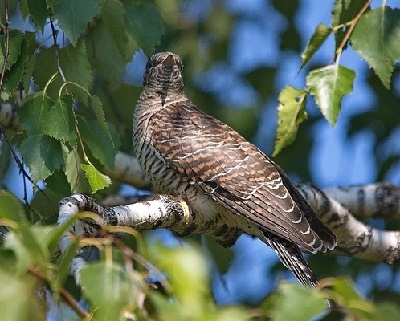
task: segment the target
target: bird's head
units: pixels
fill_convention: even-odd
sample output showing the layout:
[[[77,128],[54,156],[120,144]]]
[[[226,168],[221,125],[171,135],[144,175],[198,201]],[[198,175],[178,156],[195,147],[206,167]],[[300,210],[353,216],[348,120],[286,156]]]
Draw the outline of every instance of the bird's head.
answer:
[[[179,56],[170,52],[160,52],[151,56],[146,65],[144,77],[143,86],[156,91],[162,94],[173,93],[182,93],[184,86],[182,76],[183,65]]]

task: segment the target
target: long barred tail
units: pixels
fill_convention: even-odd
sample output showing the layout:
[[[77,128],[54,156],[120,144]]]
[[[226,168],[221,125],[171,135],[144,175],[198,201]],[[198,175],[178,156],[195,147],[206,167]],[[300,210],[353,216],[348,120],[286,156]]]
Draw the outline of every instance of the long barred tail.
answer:
[[[292,272],[299,281],[305,286],[314,287],[318,285],[318,281],[315,275],[305,260],[298,246],[291,242],[278,237],[267,232],[262,232],[266,238],[265,242],[276,252],[280,260],[284,265],[288,269]]]

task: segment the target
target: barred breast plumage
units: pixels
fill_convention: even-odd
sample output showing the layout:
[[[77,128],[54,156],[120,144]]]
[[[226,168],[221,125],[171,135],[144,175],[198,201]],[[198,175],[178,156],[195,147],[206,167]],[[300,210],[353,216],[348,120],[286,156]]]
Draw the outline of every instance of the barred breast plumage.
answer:
[[[153,55],[147,63],[142,92],[135,110],[135,124],[134,139],[135,151],[143,170],[149,177],[156,191],[184,197],[195,212],[200,215],[222,215],[231,220],[233,226],[238,225],[245,232],[257,236],[275,250],[282,262],[304,284],[313,286],[317,282],[313,273],[304,260],[299,247],[311,253],[332,249],[336,244],[336,237],[318,218],[311,208],[292,184],[282,170],[259,149],[247,141],[229,126],[199,110],[185,95],[182,77],[182,64],[180,58],[175,54],[164,52]]]

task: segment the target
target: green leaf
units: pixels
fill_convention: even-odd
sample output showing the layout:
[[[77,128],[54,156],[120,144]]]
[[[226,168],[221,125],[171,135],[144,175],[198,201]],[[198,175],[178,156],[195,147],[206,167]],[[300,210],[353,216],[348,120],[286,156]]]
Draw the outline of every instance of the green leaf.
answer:
[[[139,5],[127,5],[126,10],[126,17],[125,17],[128,33],[132,36],[136,43],[144,52],[149,57],[153,52],[155,47],[160,44],[160,39],[164,32],[164,28],[162,18],[156,7],[152,3],[146,2]]]
[[[54,75],[58,72],[56,62],[56,58],[54,46],[46,49],[41,49],[39,53],[35,55],[36,61],[33,72],[33,76],[35,84],[43,90],[53,75]],[[58,94],[60,86],[62,85],[62,81],[60,75],[57,75],[53,80],[51,84],[49,84],[47,88],[46,95],[47,95],[54,99],[58,98]],[[42,66],[46,66],[45,68]]]
[[[359,13],[362,8],[367,2],[364,0],[335,0],[334,7],[332,11],[332,18],[331,22],[332,26],[337,26],[351,21]]]
[[[341,302],[350,302],[354,300],[358,300],[362,298],[361,297],[360,294],[356,291],[352,282],[352,281],[346,278],[336,278],[335,280],[334,278],[332,284],[330,284],[335,292],[336,295],[339,295]]]
[[[25,220],[25,213],[22,205],[18,198],[13,194],[5,190],[1,190],[0,193],[0,217],[9,219],[13,221],[20,222]]]
[[[200,251],[196,248],[192,247],[171,249],[159,246],[158,249],[157,257],[153,258],[160,268],[168,274],[168,279],[172,284],[174,291],[174,296],[181,302],[183,306],[190,307],[196,307],[203,299],[207,292],[206,263]]]
[[[289,320],[294,321],[307,321],[328,309],[327,303],[324,297],[314,289],[303,287],[297,284],[289,283],[281,283],[278,292],[274,298],[272,312],[272,320],[277,321],[285,321]]]
[[[22,126],[26,131],[30,135],[38,135],[42,133],[46,125],[47,120],[51,107],[54,102],[49,98],[41,92],[37,92],[31,97],[26,100],[19,111],[19,120]]]
[[[87,52],[85,42],[79,42],[74,48],[71,44],[65,48],[62,48],[59,52],[60,64],[65,76],[66,80],[77,84],[86,90],[89,91],[92,84],[92,68],[90,65]],[[73,94],[77,94],[81,95],[81,90],[73,87],[75,86],[69,86],[69,90],[71,90]],[[79,1],[86,4],[86,2]]]
[[[97,53],[89,58],[93,59],[92,63],[98,70],[103,77],[112,83],[117,81],[125,68],[126,63],[131,60],[134,52],[138,49],[127,36],[126,31],[126,27],[124,19],[125,12],[123,7],[119,1],[113,0],[103,1],[103,7],[100,16],[86,40],[89,51]]]
[[[384,303],[380,303],[376,305],[376,309],[375,316],[377,316],[373,319],[376,321],[385,320],[400,320],[400,310],[398,304],[393,302],[393,303],[386,302]]]
[[[3,90],[13,93],[24,80],[24,79],[29,72],[29,69],[27,72],[27,65],[30,60],[31,59],[35,49],[33,44],[34,38],[34,34],[30,32],[26,32],[23,34],[18,30],[11,30],[9,35],[13,38],[10,41],[10,54],[7,60],[7,67],[5,71],[3,82]],[[0,67],[3,63],[3,57],[0,52]],[[4,55],[4,43],[2,43],[2,49]]]
[[[62,151],[60,142],[46,135],[30,135],[22,143],[20,147],[20,151],[26,164],[30,170],[32,181],[36,183],[41,180],[45,180],[49,176],[57,169],[61,167],[63,163]]]
[[[68,89],[73,95],[82,100],[86,98],[87,93],[82,91],[81,86],[84,90],[88,91],[92,85],[92,68],[89,62],[86,46],[84,42],[80,42],[74,47],[70,45],[59,50],[59,62],[67,82],[74,83],[78,86],[68,86]],[[46,49],[42,49],[39,53],[35,55],[36,61],[33,72],[34,81],[42,90],[47,86],[46,94],[55,99],[59,97],[59,90],[63,83],[60,75],[58,73],[49,85],[49,81],[58,71],[57,66],[55,48],[51,47]],[[42,67],[46,65],[46,69]]]
[[[64,146],[64,163],[65,169],[64,169],[67,180],[71,187],[71,193],[82,192],[89,192],[90,190],[87,179],[86,179],[83,171],[81,168],[82,159],[76,147],[69,150]]]
[[[20,54],[18,57],[16,62],[12,64],[9,69],[5,70],[4,79],[3,78],[4,84],[3,89],[13,94],[17,89],[22,80],[26,61],[28,60],[27,55],[26,45],[26,41],[22,42],[20,50]]]
[[[73,107],[73,100],[71,96],[61,96],[50,109],[43,129],[44,133],[55,138],[59,140],[68,142],[74,145],[76,141],[75,126],[75,121]]]
[[[81,167],[85,173],[87,179],[88,179],[92,192],[93,193],[94,193],[110,185],[111,183],[111,179],[107,176],[98,171],[92,164],[87,165],[82,163]]]
[[[46,320],[46,309],[43,309],[43,302],[40,302],[37,285],[32,277],[26,274],[22,275],[16,274],[15,271],[11,272],[0,270],[0,284],[3,284],[0,288],[0,308],[2,320],[35,321]]]
[[[382,6],[377,9],[372,10],[362,16],[358,22],[350,38],[353,48],[358,52],[360,56],[366,60],[369,65],[380,79],[386,88],[390,89],[390,81],[394,68],[394,64],[400,57],[400,10]]]
[[[16,63],[21,50],[20,51],[22,40],[22,33],[21,31],[16,29],[12,29],[9,33],[9,54],[7,58],[6,69],[9,69],[12,65]],[[1,43],[0,41],[1,46],[0,59],[0,66],[3,67],[4,61],[6,54],[6,42],[5,44],[6,39],[3,35],[2,37],[0,37]]]
[[[335,41],[336,45],[335,48],[337,49],[341,43],[345,35],[349,28],[349,26],[345,24],[353,20],[364,6],[367,2],[364,0],[336,0],[332,11],[332,15],[331,26],[336,27],[342,24],[342,28],[339,29],[335,28]]]
[[[35,24],[39,29],[43,30],[44,26],[45,26],[46,20],[49,16],[49,14],[47,8],[47,4],[46,0],[27,0],[27,4],[29,9],[29,12]]]
[[[311,95],[315,96],[316,102],[322,113],[332,126],[335,125],[341,108],[341,101],[344,95],[352,91],[353,83],[355,76],[355,72],[352,70],[337,64],[332,65],[314,70],[309,73],[306,80]]]
[[[55,286],[56,286],[55,291],[59,290],[64,284],[70,272],[72,260],[77,256],[77,252],[79,248],[79,239],[74,239],[71,243],[68,248],[60,257],[60,262],[58,266],[58,270],[57,270]]]
[[[301,54],[302,62],[300,69],[300,70],[304,68],[304,67],[309,61],[315,53],[322,45],[328,37],[332,32],[332,29],[322,24],[319,24],[316,29],[314,33],[311,37],[305,49]]]
[[[54,9],[54,18],[58,19],[58,23],[61,28],[66,34],[74,47],[77,42],[79,37],[83,32],[89,22],[93,21],[94,17],[100,12],[100,8],[99,4],[100,0],[87,0],[83,1],[79,0],[63,0],[58,2]]]
[[[299,90],[290,86],[286,86],[281,92],[279,97],[278,116],[278,122],[275,146],[273,152],[273,156],[275,156],[286,146],[292,143],[295,139],[299,125],[307,118],[307,114],[305,110],[306,96],[306,92],[303,90]]]
[[[102,165],[112,169],[114,165],[115,156],[118,150],[119,144],[119,137],[114,127],[110,123],[107,127],[107,131],[104,130],[101,124],[97,121],[87,121],[84,119],[80,119],[78,123],[78,127],[81,135],[81,137],[86,146],[88,146],[94,157],[100,161]]]
[[[333,280],[331,286],[333,291],[331,295],[334,301],[340,303],[341,306],[350,311],[358,317],[355,319],[368,320],[368,319],[372,320],[372,315],[374,314],[375,310],[372,304],[362,297],[356,290],[351,280],[344,278],[338,278]]]
[[[52,227],[32,227],[25,224],[20,224],[17,230],[6,235],[5,248],[14,251],[17,258],[17,268],[19,272],[24,272],[31,266],[34,264],[41,265],[48,261],[50,255],[43,240],[43,234],[39,230],[43,231],[46,230],[47,232],[51,231]]]
[[[99,97],[98,97],[94,95],[90,97],[89,103],[89,107],[91,107],[92,108],[101,127],[105,133],[108,133],[108,135],[111,135],[107,126],[107,124],[105,121],[105,115],[102,103]]]
[[[85,296],[90,300],[94,314],[94,319],[100,321],[117,320],[121,320],[123,308],[129,304],[132,297],[131,281],[127,277],[122,266],[112,262],[97,262],[99,263],[88,264],[83,267],[80,273],[80,280]]]

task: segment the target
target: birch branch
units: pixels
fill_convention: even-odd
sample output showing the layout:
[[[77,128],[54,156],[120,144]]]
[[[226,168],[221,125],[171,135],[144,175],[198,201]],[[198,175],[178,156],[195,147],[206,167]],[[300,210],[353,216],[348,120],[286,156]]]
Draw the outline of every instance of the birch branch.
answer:
[[[400,264],[400,231],[384,231],[376,229],[357,220],[343,203],[350,205],[357,203],[359,208],[366,208],[361,205],[360,199],[356,200],[349,199],[350,195],[357,196],[361,187],[348,187],[348,193],[336,193],[335,198],[329,197],[329,193],[333,193],[332,189],[326,194],[322,191],[311,185],[297,185],[299,190],[323,222],[333,230],[337,236],[338,240],[338,244],[334,251],[329,253],[336,255],[341,255],[364,259],[377,262],[385,262],[389,264]],[[366,189],[370,191],[370,195],[377,195],[378,191],[384,190],[389,191],[386,197],[373,198],[368,200],[364,200],[365,204],[372,206],[376,212],[381,212],[379,206],[383,206],[382,211],[386,211],[390,208],[398,210],[396,206],[387,206],[392,202],[382,202],[382,199],[392,200],[389,195],[399,187],[387,184],[377,184],[375,185],[369,185]],[[342,203],[340,195],[346,196]],[[369,211],[363,211],[363,215]],[[388,212],[387,215],[394,216]]]
[[[358,218],[369,218],[378,217],[383,218],[386,220],[400,220],[400,187],[385,183],[376,183],[378,184],[362,185],[325,189],[324,192],[327,197],[335,199],[339,202]]]
[[[60,240],[60,251],[65,252],[72,241],[71,235],[91,237],[95,236],[103,226],[129,226],[139,231],[165,228],[170,230],[180,237],[190,234],[207,234],[213,236],[217,241],[226,246],[232,246],[243,232],[238,228],[230,226],[232,222],[218,221],[207,219],[207,215],[194,215],[186,203],[182,199],[167,195],[157,195],[149,200],[127,205],[113,206],[101,206],[84,194],[75,194],[60,201],[59,224],[66,222],[75,214],[84,211],[88,211],[99,215],[101,221],[85,220],[79,220],[74,223],[67,234]],[[341,189],[346,197],[341,204],[340,199],[341,191],[334,194],[332,188],[326,193],[311,185],[298,185],[299,190],[317,214],[338,236],[338,247],[329,253],[333,255],[342,255],[391,264],[400,264],[399,254],[400,240],[400,233],[396,231],[381,231],[373,228],[357,220],[342,203],[351,204],[357,203],[360,208],[360,200],[351,200],[350,196],[360,195],[360,190],[367,190],[369,195],[381,195],[373,199],[365,200],[366,204],[373,206],[378,213],[382,205],[384,211],[398,208],[393,205],[393,193],[399,191],[398,187],[387,184],[369,185],[365,187],[357,186]],[[85,263],[79,252],[72,265],[71,272],[79,282],[79,270]],[[386,191],[386,195],[382,195],[382,191]]]
[[[68,232],[60,239],[59,246],[61,252],[66,252],[73,241],[73,237],[95,237],[101,229],[101,226],[127,226],[135,228],[137,230],[153,230],[159,228],[167,228],[179,236],[184,236],[190,234],[208,234],[214,236],[223,246],[232,246],[243,232],[239,229],[234,227],[229,227],[225,221],[216,221],[200,215],[194,215],[186,203],[181,199],[168,195],[159,195],[155,196],[150,200],[133,204],[109,207],[99,205],[91,198],[83,194],[75,194],[60,201],[58,223],[59,225],[67,224],[71,217],[80,212],[87,211],[100,215],[101,220],[96,222],[89,220],[78,220],[69,228]],[[71,265],[71,273],[79,284],[79,272],[85,262],[82,256],[82,252],[78,251],[77,255],[74,259]]]

